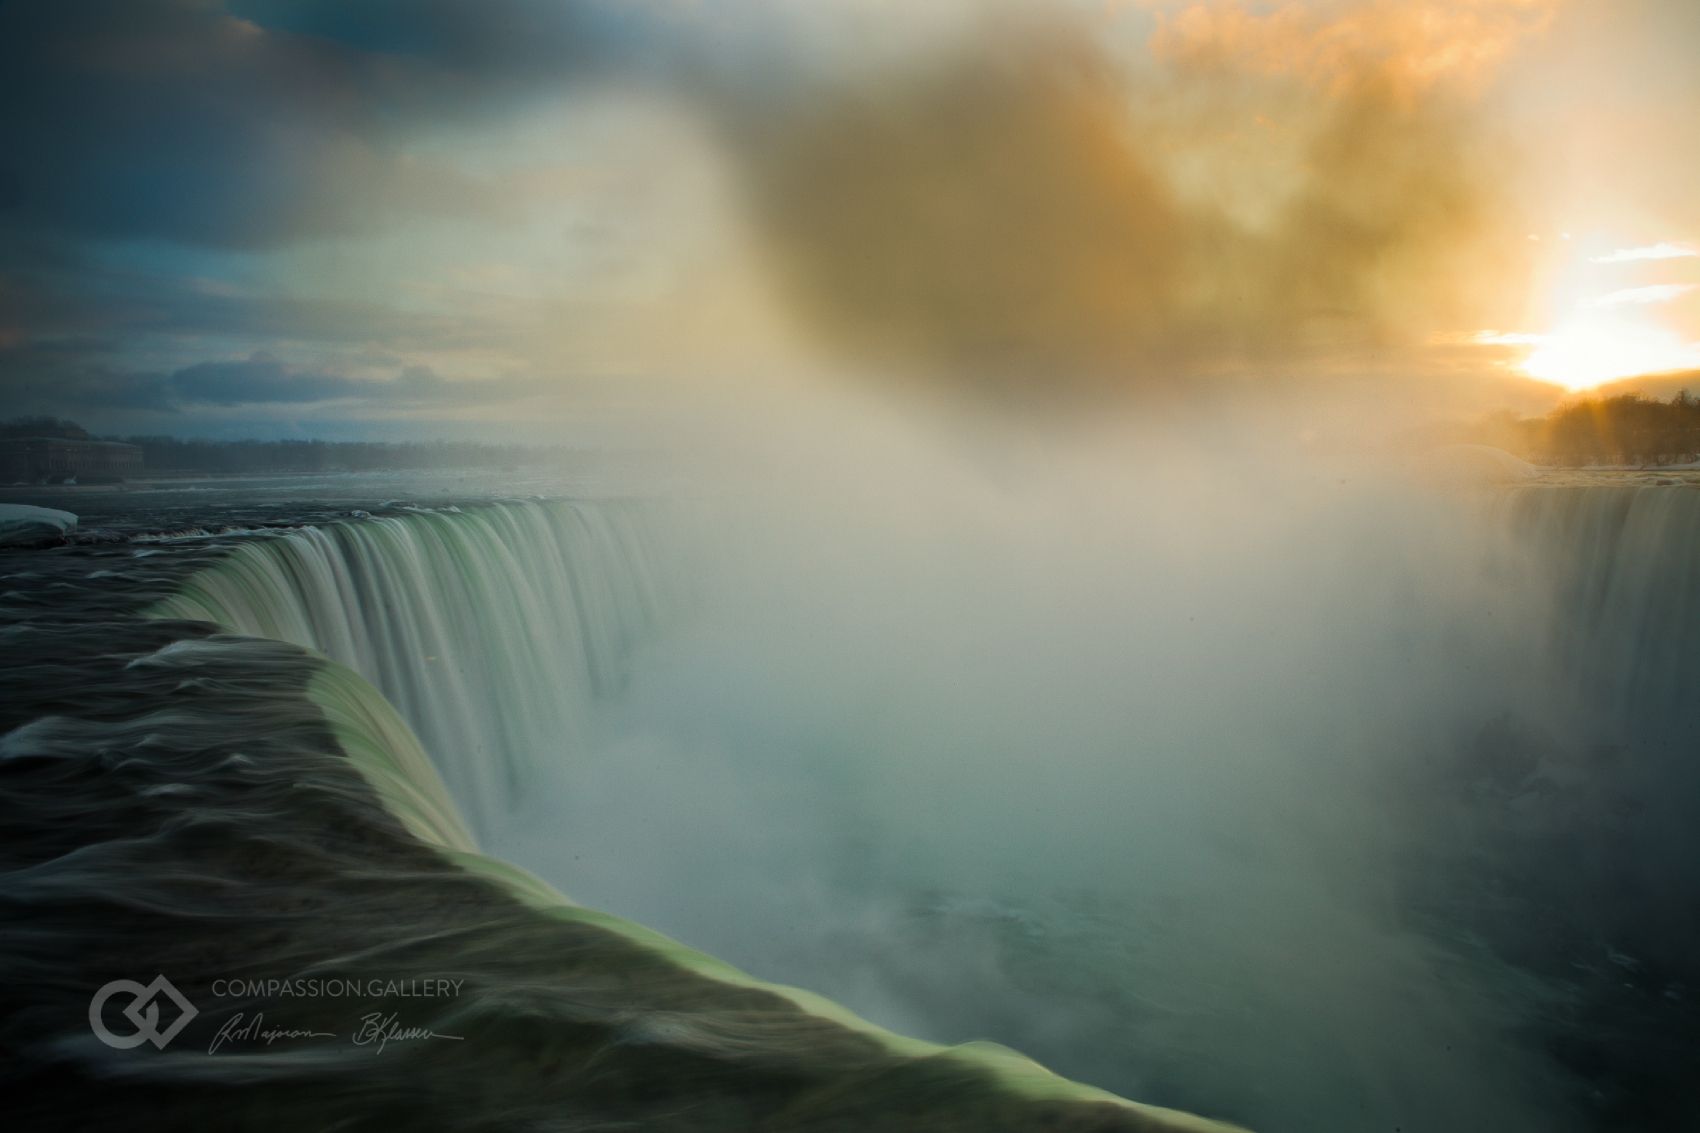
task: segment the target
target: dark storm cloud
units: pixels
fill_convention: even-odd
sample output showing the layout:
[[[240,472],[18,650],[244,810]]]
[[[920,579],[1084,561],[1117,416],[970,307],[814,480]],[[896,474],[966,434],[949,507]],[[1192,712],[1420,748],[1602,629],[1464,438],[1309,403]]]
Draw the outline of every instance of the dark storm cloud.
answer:
[[[320,372],[290,370],[274,359],[257,357],[242,361],[202,363],[180,369],[171,375],[167,384],[171,395],[180,403],[224,406],[261,403],[308,403],[342,399],[361,396],[373,383]]]
[[[368,54],[406,57],[445,71],[506,84],[559,79],[604,72],[615,61],[629,68],[652,54],[658,45],[652,24],[655,13],[644,3],[590,3],[583,0],[373,0],[231,0],[230,12],[269,28],[330,40]]]
[[[137,370],[123,359],[136,351],[205,350],[205,340],[262,343],[306,343],[355,348],[373,362],[422,350],[493,348],[507,341],[506,327],[497,319],[403,310],[380,302],[233,293],[193,277],[106,266],[64,241],[0,241],[10,273],[0,268],[0,418],[31,411],[74,415],[87,409],[176,412],[185,404],[287,403],[342,397],[397,403],[405,391],[415,403],[445,395],[420,387],[307,374],[294,383],[274,362],[271,368],[222,361],[160,373]]]
[[[0,218],[15,225],[90,237],[149,237],[218,246],[261,247],[291,239],[349,231],[409,212],[456,211],[480,207],[481,188],[446,168],[409,160],[392,145],[393,126],[382,113],[386,87],[405,87],[406,79],[335,43],[267,31],[202,0],[88,0],[48,3],[24,1],[0,6]]]
[[[12,0],[0,3],[0,414],[36,408],[177,411],[187,405],[290,404],[335,398],[388,406],[455,403],[460,386],[434,377],[377,382],[262,363],[217,361],[169,372],[137,370],[127,356],[206,355],[209,345],[310,343],[364,346],[396,353],[496,348],[514,337],[504,316],[404,311],[386,296],[334,299],[299,290],[285,297],[200,277],[194,255],[277,250],[304,241],[365,235],[424,216],[501,217],[513,206],[508,186],[465,173],[413,143],[438,130],[512,112],[526,97],[559,89],[616,57],[628,58],[641,37],[637,7],[529,0],[224,4],[216,0]],[[524,395],[510,382],[482,385],[480,400]],[[157,242],[160,251],[134,251],[137,240]]]
[[[117,343],[102,340],[69,339],[43,343],[31,343],[0,349],[0,418],[37,414],[58,415],[84,413],[92,409],[103,412],[125,414],[176,411],[165,391],[165,375],[134,372],[105,360]]]
[[[419,213],[464,213],[497,208],[492,187],[404,152],[401,144],[417,129],[506,108],[526,90],[547,89],[631,52],[642,39],[635,18],[583,3],[488,2],[252,3],[229,9],[212,0],[17,0],[0,6],[0,221],[92,237],[151,237],[213,246],[266,247],[299,238],[360,231]]]

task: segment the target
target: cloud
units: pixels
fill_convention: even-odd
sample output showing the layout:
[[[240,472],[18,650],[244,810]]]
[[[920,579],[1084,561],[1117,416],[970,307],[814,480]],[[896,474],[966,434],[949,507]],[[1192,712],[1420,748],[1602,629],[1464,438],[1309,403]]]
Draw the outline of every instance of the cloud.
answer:
[[[464,382],[370,381],[371,374],[423,361],[483,381],[483,394],[498,402],[519,395],[521,382],[541,383],[549,362],[543,320],[565,335],[552,291],[496,302],[441,287],[473,240],[513,241],[533,225],[546,234],[575,188],[558,153],[546,167],[509,168],[485,143],[521,121],[532,99],[555,99],[573,84],[619,67],[628,79],[648,44],[639,5],[553,0],[344,4],[221,3],[217,0],[92,0],[74,5],[17,0],[0,5],[0,393],[76,411],[75,395],[103,408],[178,413],[184,406],[293,405],[310,396],[343,396],[385,405],[452,405]],[[258,348],[309,364],[282,375],[232,361]]]
[[[1696,289],[1698,285],[1691,283],[1676,283],[1644,286],[1622,289],[1603,295],[1589,301],[1588,306],[1601,307],[1619,306],[1628,304],[1639,305],[1668,303]]]
[[[405,302],[364,264],[361,285],[264,287],[246,267],[207,287],[173,259],[185,247],[228,257],[330,247],[453,218],[455,235],[410,243],[409,271],[481,232],[517,231],[516,219],[564,193],[476,147],[486,128],[589,81],[609,80],[694,114],[720,146],[753,250],[793,319],[834,360],[892,373],[926,372],[956,389],[1037,395],[1171,387],[1218,371],[1273,370],[1409,347],[1494,281],[1470,278],[1464,250],[1489,263],[1499,172],[1466,100],[1519,41],[1542,27],[1549,4],[1508,0],[1410,6],[1375,0],[1315,5],[1155,3],[1149,56],[1137,65],[1082,5],[936,3],[917,9],[851,0],[808,6],[741,0],[705,7],[660,0],[308,1],[93,0],[74,6],[19,0],[0,6],[0,301],[0,345],[83,344],[86,372],[159,374],[273,345],[280,357],[327,359],[302,343],[381,347],[400,363],[479,353],[469,372],[499,372],[529,338],[513,309]],[[346,352],[322,376],[355,381]],[[26,239],[53,246],[52,255],[13,255]],[[1490,325],[1491,312],[1452,325]]]
[[[419,350],[493,348],[508,341],[513,329],[491,314],[409,309],[374,299],[279,294],[269,291],[232,289],[198,277],[116,268],[78,258],[56,268],[14,269],[9,277],[0,272],[0,294],[8,287],[16,297],[9,306],[22,334],[36,339],[121,337],[134,344],[148,340],[189,343],[206,336],[240,340],[306,342]]]
[[[25,1],[0,6],[0,223],[96,238],[153,238],[220,247],[263,248],[298,239],[361,231],[412,215],[474,212],[494,207],[488,187],[444,162],[412,153],[404,144],[413,105],[445,105],[452,82],[420,67],[374,58],[325,39],[273,31],[233,16],[207,0],[93,0],[73,5]]]
[[[1491,77],[1516,49],[1549,26],[1559,4],[1554,0],[1337,0],[1252,4],[1239,0],[1148,0],[1160,20],[1151,45],[1158,59],[1191,69],[1298,76],[1318,86],[1342,92],[1370,78],[1410,98],[1442,85],[1477,87]]]
[[[945,61],[754,109],[738,106],[728,128],[757,229],[799,308],[834,341],[882,357],[908,358],[978,375],[988,384],[1060,364],[1077,371],[1160,342],[1173,328],[1188,234],[1171,191],[1139,155],[1117,105],[1122,93],[1099,57],[1083,42],[1057,38],[1042,46],[1008,40],[981,43]]]
[[[167,415],[242,407],[295,407],[340,403],[352,412],[389,413],[430,409],[468,409],[560,394],[565,387],[560,383],[520,376],[478,380],[447,380],[426,366],[404,365],[386,377],[357,377],[320,368],[289,365],[263,352],[241,359],[208,360],[169,371],[139,370],[96,360],[103,352],[103,344],[82,339],[0,350],[0,396],[12,412],[44,412],[73,415],[91,408],[136,420],[136,414]]]
[[[262,356],[256,356],[244,361],[202,363],[176,370],[168,380],[169,391],[177,404],[204,404],[224,406],[259,403],[309,403],[366,396],[375,383],[359,381],[327,373],[291,371],[275,360]]]
[[[1240,11],[1235,33],[1176,32],[1185,22],[1158,23],[1155,71],[1133,72],[1079,21],[1003,11],[949,50],[802,88],[788,98],[724,99],[719,108],[754,230],[795,308],[836,348],[885,372],[921,368],[962,389],[1034,396],[1171,388],[1221,370],[1278,367],[1417,344],[1488,285],[1473,263],[1485,256],[1502,180],[1492,147],[1471,124],[1467,89],[1439,86],[1441,42],[1425,42],[1420,59],[1381,49],[1356,20],[1391,18],[1389,5],[1336,5],[1336,21],[1281,24],[1284,38],[1314,40],[1314,61],[1274,73],[1264,54],[1242,52],[1250,17]],[[1470,75],[1488,64],[1479,53],[1456,65]],[[1415,72],[1436,76],[1426,88],[1409,81]]]
[[[368,408],[400,409],[433,406],[471,406],[518,400],[558,391],[554,383],[517,377],[480,380],[449,381],[426,366],[406,366],[389,378],[357,378],[311,368],[289,367],[262,352],[244,360],[203,362],[176,370],[165,379],[161,387],[165,403],[173,407],[352,402]]]
[[[363,53],[421,61],[443,71],[484,77],[507,84],[605,74],[617,64],[628,70],[661,49],[658,21],[664,18],[666,5],[636,0],[610,4],[573,0],[366,0],[354,5],[341,0],[235,0],[229,6],[232,13],[272,29],[332,41]]]
[[[1700,251],[1690,245],[1666,242],[1651,245],[1618,250],[1608,254],[1591,258],[1590,262],[1601,264],[1612,264],[1630,262],[1684,258],[1700,256]]]

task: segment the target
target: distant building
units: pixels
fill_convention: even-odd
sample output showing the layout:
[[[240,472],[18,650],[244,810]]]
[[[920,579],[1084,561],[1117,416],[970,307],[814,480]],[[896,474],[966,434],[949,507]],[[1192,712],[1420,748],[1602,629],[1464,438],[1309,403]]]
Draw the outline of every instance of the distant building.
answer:
[[[114,482],[139,473],[143,466],[142,449],[126,443],[56,437],[32,436],[0,438],[0,483],[61,483],[72,480],[82,483]]]

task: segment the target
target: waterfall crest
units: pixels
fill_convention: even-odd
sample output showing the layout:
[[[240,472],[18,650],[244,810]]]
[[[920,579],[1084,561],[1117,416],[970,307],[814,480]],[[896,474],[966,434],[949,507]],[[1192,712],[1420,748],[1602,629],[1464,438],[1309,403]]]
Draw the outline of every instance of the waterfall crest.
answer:
[[[451,509],[309,527],[245,544],[189,579],[151,610],[151,616],[209,621],[235,633],[282,640],[314,649],[372,680],[417,734],[475,831],[488,831],[525,788],[527,764],[565,759],[582,744],[592,704],[618,688],[628,653],[650,634],[675,594],[655,546],[658,522],[644,504],[516,501],[459,511]]]

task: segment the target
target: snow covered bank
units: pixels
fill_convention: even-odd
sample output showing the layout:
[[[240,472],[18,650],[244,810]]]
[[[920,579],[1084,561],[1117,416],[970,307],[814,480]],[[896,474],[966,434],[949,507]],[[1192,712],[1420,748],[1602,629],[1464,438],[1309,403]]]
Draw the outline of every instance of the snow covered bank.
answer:
[[[1458,444],[1439,447],[1422,454],[1418,461],[1418,470],[1424,477],[1436,482],[1464,484],[1495,484],[1512,483],[1536,479],[1541,475],[1539,469],[1504,450],[1485,445]]]
[[[76,528],[79,518],[71,513],[55,509],[15,504],[0,504],[0,547],[13,546],[36,546],[60,541]]]

